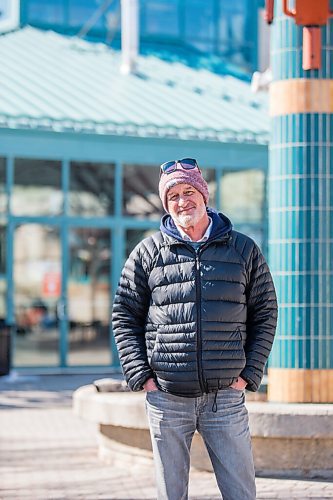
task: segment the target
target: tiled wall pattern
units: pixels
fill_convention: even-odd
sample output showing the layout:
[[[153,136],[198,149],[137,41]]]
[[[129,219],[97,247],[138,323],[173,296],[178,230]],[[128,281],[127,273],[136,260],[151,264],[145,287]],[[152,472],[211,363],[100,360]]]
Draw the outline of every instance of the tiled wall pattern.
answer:
[[[303,78],[307,79],[318,78],[331,78],[332,70],[333,33],[332,26],[332,21],[325,27],[321,28],[322,34],[322,67],[318,70],[303,71],[302,66],[302,42],[303,36],[302,27],[296,25],[293,19],[286,16],[282,15],[280,11],[282,0],[279,0],[276,6],[279,11],[275,17],[272,27],[271,46],[271,64],[274,80],[281,80],[293,78]],[[289,1],[290,6],[293,3]]]
[[[270,360],[270,368],[333,369],[333,135],[332,104],[328,98],[326,113],[279,113],[278,103],[273,103],[274,112],[271,121],[270,167],[269,184],[269,244],[270,266],[274,277],[280,306],[277,336]],[[333,79],[333,26],[332,21],[322,31],[322,66],[321,70],[303,71],[302,66],[302,27],[297,27],[292,19],[280,14],[274,20],[272,35],[272,66],[274,82],[289,79]]]

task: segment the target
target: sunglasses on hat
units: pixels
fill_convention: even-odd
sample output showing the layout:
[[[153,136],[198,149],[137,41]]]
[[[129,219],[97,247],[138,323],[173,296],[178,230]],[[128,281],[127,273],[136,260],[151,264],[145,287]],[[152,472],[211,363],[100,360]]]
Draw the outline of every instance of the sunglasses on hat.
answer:
[[[196,168],[201,172],[196,160],[192,158],[184,158],[184,159],[165,162],[160,167],[160,176],[163,174],[169,174],[177,170],[178,168],[178,164],[184,170],[191,170]]]

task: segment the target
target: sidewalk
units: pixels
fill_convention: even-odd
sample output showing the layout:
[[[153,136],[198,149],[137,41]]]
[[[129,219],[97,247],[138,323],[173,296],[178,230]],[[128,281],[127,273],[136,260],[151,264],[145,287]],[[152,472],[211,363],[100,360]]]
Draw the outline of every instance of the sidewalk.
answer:
[[[132,500],[147,499],[152,500],[156,498],[152,474],[148,468],[132,467],[128,469],[118,468],[103,464],[97,457],[96,426],[80,419],[73,414],[71,408],[71,393],[79,386],[91,383],[96,378],[102,378],[102,375],[65,375],[51,376],[41,376],[0,378],[0,499],[33,500],[99,500]],[[326,499],[333,498],[333,483],[324,481],[257,478],[257,499]],[[213,475],[209,473],[191,471],[190,499],[211,500],[220,498]]]

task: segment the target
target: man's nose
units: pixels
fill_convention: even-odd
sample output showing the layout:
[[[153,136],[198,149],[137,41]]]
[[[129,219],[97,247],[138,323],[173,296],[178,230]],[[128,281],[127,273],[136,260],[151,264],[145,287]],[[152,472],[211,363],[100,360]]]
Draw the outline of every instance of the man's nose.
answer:
[[[185,205],[186,205],[187,202],[186,197],[185,197],[181,195],[179,195],[179,197],[178,204],[182,206]]]

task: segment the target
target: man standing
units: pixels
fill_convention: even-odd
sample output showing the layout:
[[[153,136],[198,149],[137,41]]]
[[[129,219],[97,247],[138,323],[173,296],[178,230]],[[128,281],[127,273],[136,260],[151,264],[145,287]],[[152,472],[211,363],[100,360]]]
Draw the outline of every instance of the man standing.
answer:
[[[113,313],[113,329],[123,370],[129,387],[134,391],[144,390],[153,448],[159,500],[187,500],[190,460],[190,446],[195,429],[201,434],[210,456],[219,488],[225,500],[254,500],[256,495],[253,460],[248,423],[248,415],[244,403],[244,388],[254,392],[259,388],[265,364],[271,349],[276,327],[277,307],[273,282],[267,264],[257,245],[248,237],[233,230],[228,218],[207,207],[209,196],[208,187],[195,160],[190,158],[167,162],[161,166],[159,193],[167,214],[162,219],[159,232],[145,239],[133,250],[124,267],[115,299]]]

